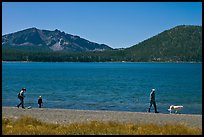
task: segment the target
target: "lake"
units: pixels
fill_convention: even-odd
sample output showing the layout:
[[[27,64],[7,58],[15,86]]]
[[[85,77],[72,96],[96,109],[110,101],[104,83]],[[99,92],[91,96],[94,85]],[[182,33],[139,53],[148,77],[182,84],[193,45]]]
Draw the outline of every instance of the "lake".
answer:
[[[23,86],[27,89],[25,96],[25,106],[38,107],[37,100],[40,95],[42,96],[44,104],[43,108],[57,108],[70,109],[93,110],[127,111],[136,112],[146,112],[149,106],[149,95],[152,88],[156,88],[156,100],[158,111],[161,113],[169,113],[167,109],[168,109],[170,105],[183,105],[184,107],[181,113],[186,114],[202,114],[202,63],[72,63],[64,62],[60,63],[40,62],[2,62],[2,106],[16,106],[19,102],[17,94]],[[154,108],[152,107],[152,112],[154,112]]]

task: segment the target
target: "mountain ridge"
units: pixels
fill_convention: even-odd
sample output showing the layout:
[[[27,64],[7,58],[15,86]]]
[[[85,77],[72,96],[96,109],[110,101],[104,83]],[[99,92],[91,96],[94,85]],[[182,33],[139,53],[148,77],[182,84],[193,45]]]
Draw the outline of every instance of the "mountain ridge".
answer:
[[[100,44],[93,42],[91,42],[85,39],[78,36],[73,35],[62,32],[57,29],[54,30],[54,31],[39,29],[38,29],[34,27],[26,29],[20,31],[8,34],[2,36],[2,46],[11,46],[12,48],[16,48],[20,46],[34,46],[36,49],[40,46],[44,46],[47,51],[96,51],[111,50],[112,48],[104,44]]]
[[[3,60],[26,60],[27,57],[31,61],[51,61],[86,62],[129,62],[202,62],[202,26],[188,25],[180,25],[173,28],[164,31],[156,35],[128,48],[114,49],[98,51],[91,50],[84,52],[69,52],[65,51],[62,53],[58,52],[61,50],[57,50],[54,52],[47,51],[45,50],[41,50],[37,53],[35,53],[31,50],[20,49],[21,45],[18,49],[13,49],[8,46],[3,46]],[[54,49],[60,48],[58,44],[54,43],[50,48],[56,48]],[[58,30],[53,31],[50,32],[66,35],[66,34]],[[79,36],[73,37],[71,38],[77,39]],[[36,43],[41,42],[36,40]],[[43,35],[40,36],[43,37]]]

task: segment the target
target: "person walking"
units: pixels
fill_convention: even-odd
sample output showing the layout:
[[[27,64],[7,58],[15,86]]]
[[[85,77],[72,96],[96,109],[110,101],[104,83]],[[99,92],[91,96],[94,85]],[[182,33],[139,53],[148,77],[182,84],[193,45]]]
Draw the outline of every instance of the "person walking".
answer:
[[[43,96],[39,96],[38,101],[38,105],[40,109],[43,104],[42,97]]]
[[[155,89],[152,89],[151,93],[150,94],[150,106],[148,110],[149,113],[153,103],[154,107],[155,113],[158,113],[156,105],[155,96]]]
[[[24,93],[26,92],[26,88],[22,88],[22,90],[18,93],[18,97],[20,101],[21,102],[17,105],[18,109],[21,104],[22,106],[22,108],[25,109],[24,104],[24,97],[25,99]]]

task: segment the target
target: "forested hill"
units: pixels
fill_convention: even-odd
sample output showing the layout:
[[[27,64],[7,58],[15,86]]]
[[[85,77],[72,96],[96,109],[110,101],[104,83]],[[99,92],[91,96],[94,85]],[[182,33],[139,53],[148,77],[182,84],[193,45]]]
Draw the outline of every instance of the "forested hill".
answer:
[[[136,61],[202,61],[202,27],[200,26],[189,26],[181,25],[183,26],[178,26],[169,30],[167,30],[161,33],[142,42],[129,48],[125,49],[126,55],[127,56],[129,60]]]
[[[46,51],[32,52],[32,50],[13,49],[8,46],[3,46],[2,50],[3,56],[3,61],[48,61],[59,62],[63,61],[78,62],[103,62],[112,61],[142,62],[202,62],[202,26],[198,26],[182,25],[183,26],[178,26],[163,32],[139,43],[135,45],[125,49],[119,49],[99,51],[95,51],[89,52],[90,51],[76,52],[67,52],[54,51],[50,52]]]

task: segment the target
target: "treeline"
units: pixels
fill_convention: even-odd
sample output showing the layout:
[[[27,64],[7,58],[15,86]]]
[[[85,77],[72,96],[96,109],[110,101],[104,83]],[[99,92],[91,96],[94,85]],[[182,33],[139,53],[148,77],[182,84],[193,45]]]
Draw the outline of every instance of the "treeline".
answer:
[[[36,52],[20,50],[10,49],[6,49],[4,48],[2,52],[2,60],[5,61],[27,61],[46,62],[112,62],[123,61],[124,56],[122,51],[120,52],[116,51],[94,52],[48,52],[50,51],[44,52]]]
[[[2,54],[2,60],[5,61],[24,61],[45,62],[120,62],[124,61],[129,62],[175,62],[179,61],[184,62],[202,62],[202,57],[200,53],[200,56],[192,54],[188,54],[188,56],[184,55],[173,56],[161,55],[157,54],[157,51],[155,51],[155,54],[148,53],[151,52],[147,50],[143,52],[132,51],[124,50],[116,50],[99,52],[36,52],[19,50],[11,49],[3,49]]]

